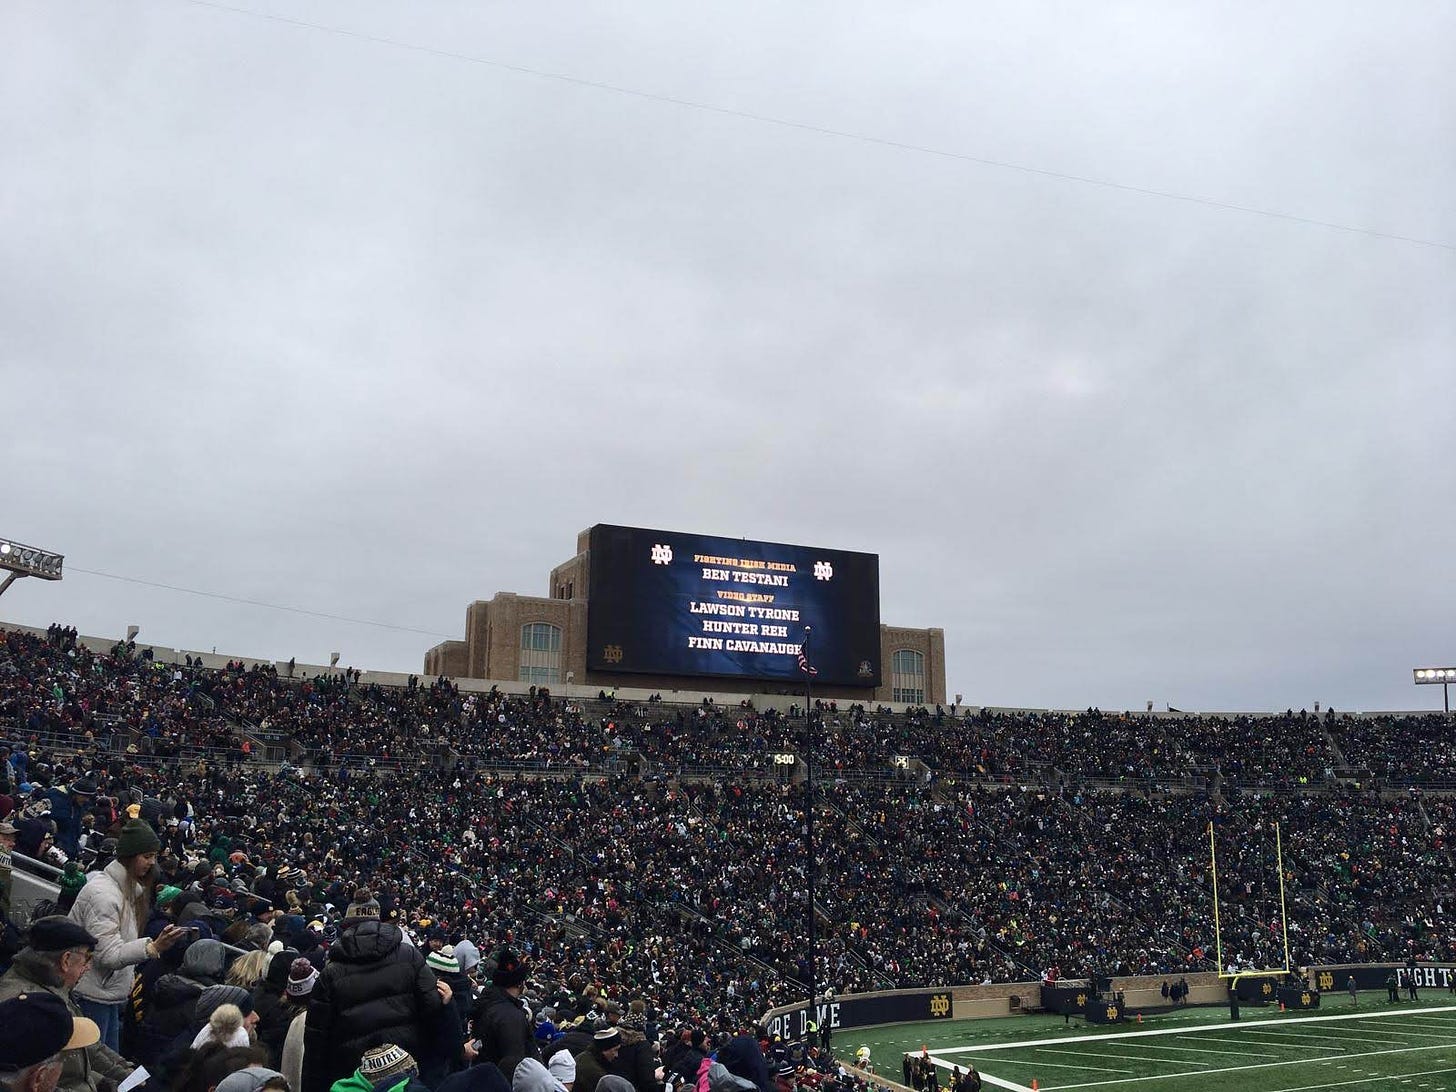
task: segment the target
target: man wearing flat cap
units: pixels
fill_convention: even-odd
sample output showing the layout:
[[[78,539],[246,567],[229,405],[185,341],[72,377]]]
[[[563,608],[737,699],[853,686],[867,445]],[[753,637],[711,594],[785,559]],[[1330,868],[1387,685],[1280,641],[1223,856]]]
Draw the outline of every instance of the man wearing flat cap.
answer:
[[[48,991],[35,991],[0,1002],[0,1089],[4,1092],[54,1092],[63,1067],[62,1055],[66,1052],[85,1049],[99,1040],[99,1030],[93,1021],[74,1015],[65,1003]]]
[[[10,970],[0,978],[0,1001],[7,1001],[22,994],[48,993],[61,1001],[73,1018],[85,1018],[69,993],[91,964],[97,940],[84,929],[63,915],[39,918],[30,927],[27,946],[18,953]],[[57,1087],[60,1092],[96,1092],[103,1082],[118,1084],[131,1074],[134,1066],[98,1041],[90,1045],[66,1050],[62,1055],[62,1064]]]

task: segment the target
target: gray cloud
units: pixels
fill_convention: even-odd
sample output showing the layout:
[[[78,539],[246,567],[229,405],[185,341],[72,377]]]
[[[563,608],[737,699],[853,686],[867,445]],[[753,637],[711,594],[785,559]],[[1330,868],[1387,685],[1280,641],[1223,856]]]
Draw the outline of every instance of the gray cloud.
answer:
[[[66,551],[74,565],[458,635],[466,602],[505,589],[537,594],[581,527],[608,520],[880,552],[885,618],[947,628],[951,690],[1003,704],[1271,708],[1321,701],[1367,708],[1421,705],[1406,669],[1452,655],[1453,417],[1449,392],[1456,327],[1452,252],[1098,188],[746,121],[169,0],[95,11],[19,0],[0,13],[0,365],[6,435],[28,471],[7,481],[4,532]],[[1456,239],[1456,16],[1444,9],[1301,4],[1265,11],[1035,6],[643,5],[274,3],[261,11],[794,121],[1448,243]],[[5,618],[115,633],[131,621],[165,643],[416,670],[430,638],[221,603],[73,574],[62,586],[18,585],[3,600]]]

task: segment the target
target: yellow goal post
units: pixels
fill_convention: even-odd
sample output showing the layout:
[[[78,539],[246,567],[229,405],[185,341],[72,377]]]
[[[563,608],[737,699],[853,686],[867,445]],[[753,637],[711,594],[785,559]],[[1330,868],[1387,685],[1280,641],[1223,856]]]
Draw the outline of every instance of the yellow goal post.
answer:
[[[1285,878],[1282,860],[1282,835],[1279,822],[1274,824],[1276,840],[1276,865],[1279,882],[1280,915],[1285,963],[1284,967],[1246,971],[1226,972],[1222,942],[1217,857],[1215,839],[1215,825],[1211,820],[1208,825],[1210,852],[1210,868],[1212,879],[1217,968],[1219,979],[1236,979],[1244,977],[1277,977],[1292,973],[1286,905]]]

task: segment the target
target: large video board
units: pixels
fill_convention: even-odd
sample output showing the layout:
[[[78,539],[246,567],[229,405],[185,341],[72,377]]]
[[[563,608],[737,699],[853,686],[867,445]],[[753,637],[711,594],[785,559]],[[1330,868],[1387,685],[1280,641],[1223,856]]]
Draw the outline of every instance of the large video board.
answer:
[[[869,687],[881,683],[878,555],[600,524],[591,529],[587,665],[594,671],[803,681],[798,655],[807,626],[813,627],[808,657],[816,670],[815,683]]]

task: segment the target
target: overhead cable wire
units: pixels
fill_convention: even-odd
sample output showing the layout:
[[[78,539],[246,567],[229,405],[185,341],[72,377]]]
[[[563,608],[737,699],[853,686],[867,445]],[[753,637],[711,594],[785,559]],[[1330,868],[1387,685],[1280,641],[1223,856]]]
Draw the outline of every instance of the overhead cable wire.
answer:
[[[1200,196],[1034,166],[942,148],[784,118],[508,62],[449,49],[243,7],[212,0],[180,0],[194,6],[406,50],[536,78],[828,137],[1137,195],[1430,248],[1456,251],[1456,243],[1434,240]]]
[[[448,639],[451,635],[419,628],[373,620],[363,619],[326,612],[185,587],[154,581],[79,567],[67,564],[66,573],[80,573],[112,580],[239,604],[274,610],[323,619]]]

